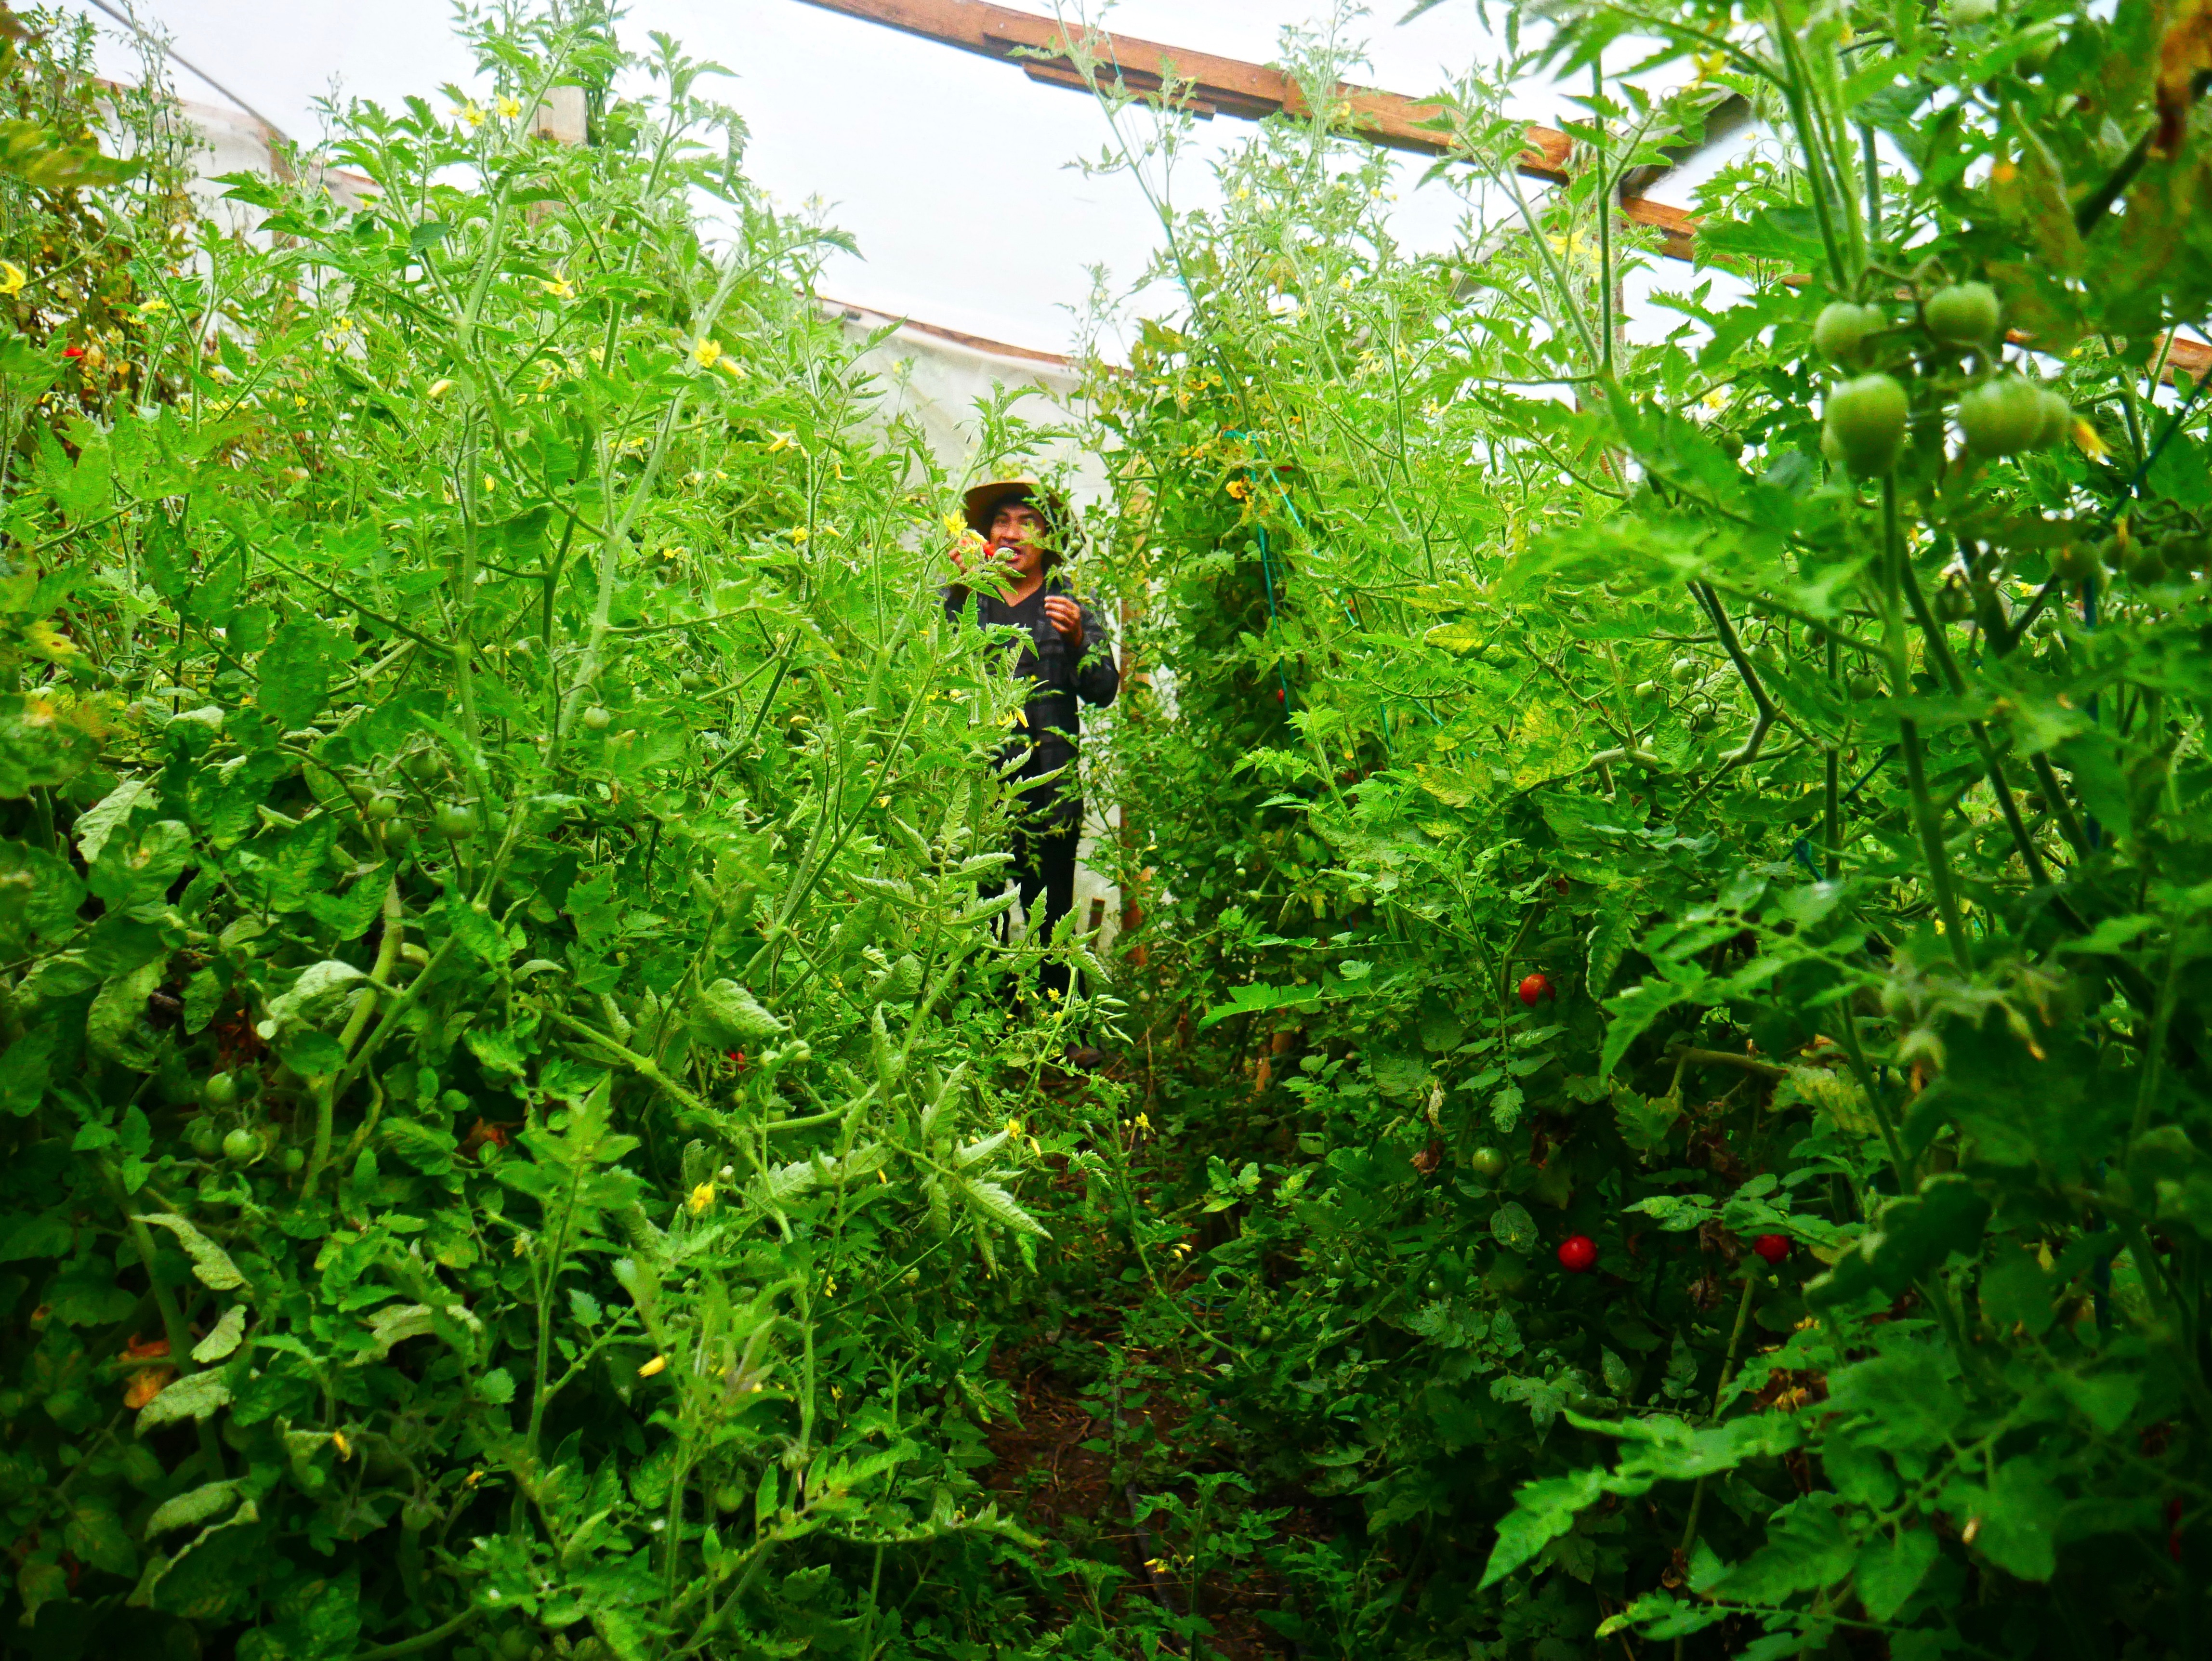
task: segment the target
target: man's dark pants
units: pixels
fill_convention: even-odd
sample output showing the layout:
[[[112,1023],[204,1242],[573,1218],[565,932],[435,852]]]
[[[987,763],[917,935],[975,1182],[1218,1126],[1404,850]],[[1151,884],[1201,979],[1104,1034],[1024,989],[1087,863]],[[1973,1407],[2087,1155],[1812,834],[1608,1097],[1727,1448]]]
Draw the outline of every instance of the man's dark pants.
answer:
[[[1030,824],[1015,828],[1010,850],[1015,858],[1012,871],[1028,924],[1028,939],[1034,943],[1049,943],[1060,921],[1073,910],[1075,868],[1081,833],[1080,814],[1055,804],[1023,815]],[[1073,981],[1072,970],[1065,962],[1048,961],[1039,967],[1039,983],[1048,998],[1069,996]],[[1004,891],[1002,884],[985,889],[987,897]],[[1036,904],[1041,894],[1044,903],[1041,915]]]

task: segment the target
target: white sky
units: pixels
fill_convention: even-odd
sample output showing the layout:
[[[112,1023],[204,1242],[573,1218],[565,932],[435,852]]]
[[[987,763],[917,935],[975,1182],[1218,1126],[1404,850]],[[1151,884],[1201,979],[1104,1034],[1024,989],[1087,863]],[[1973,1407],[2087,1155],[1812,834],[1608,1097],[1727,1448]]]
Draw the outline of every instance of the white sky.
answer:
[[[862,258],[837,257],[821,281],[825,293],[876,309],[1045,350],[1066,349],[1096,263],[1126,284],[1158,240],[1157,222],[1128,179],[1087,179],[1066,164],[1097,154],[1109,137],[1102,113],[1085,96],[1031,82],[1016,68],[793,0],[633,0],[621,33],[634,50],[655,29],[674,35],[693,58],[721,63],[734,78],[703,89],[740,110],[752,131],[747,170],[787,209],[819,198],[829,220],[857,237]],[[139,16],[167,29],[176,48],[297,139],[320,135],[313,100],[331,90],[387,104],[469,78],[471,64],[453,38],[448,0],[139,0]],[[1279,27],[1316,15],[1297,0],[1125,0],[1103,20],[1115,32],[1262,63],[1274,56]],[[1449,0],[1407,27],[1395,23],[1407,0],[1386,0],[1382,15],[1360,20],[1372,68],[1352,78],[1413,95],[1430,91],[1489,50],[1471,0]],[[1449,246],[1459,204],[1442,186],[1412,189],[1425,158],[1403,158],[1397,234],[1417,249]],[[1200,126],[1200,151],[1179,163],[1179,198],[1203,202],[1206,156],[1251,136],[1249,124],[1224,118]],[[135,76],[136,56],[113,40],[102,52],[104,74]],[[193,76],[172,68],[179,93],[200,102],[226,102]],[[1560,112],[1530,106],[1522,114],[1549,122]]]

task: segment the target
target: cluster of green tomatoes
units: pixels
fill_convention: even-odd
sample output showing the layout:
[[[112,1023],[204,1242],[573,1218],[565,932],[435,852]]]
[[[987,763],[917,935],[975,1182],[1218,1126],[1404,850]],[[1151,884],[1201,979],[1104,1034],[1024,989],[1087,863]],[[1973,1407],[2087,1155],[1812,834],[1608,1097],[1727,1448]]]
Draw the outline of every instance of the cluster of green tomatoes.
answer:
[[[295,1173],[305,1165],[305,1152],[295,1147],[277,1148],[270,1129],[234,1122],[225,1130],[221,1119],[241,1110],[241,1081],[237,1073],[227,1070],[213,1073],[200,1085],[199,1096],[204,1110],[191,1120],[186,1132],[187,1145],[201,1157],[210,1159],[219,1157],[236,1165],[251,1165],[273,1152],[286,1173]]]
[[[453,782],[451,770],[436,750],[420,746],[401,757],[396,770],[402,776],[384,782],[362,781],[349,787],[359,812],[387,855],[403,856],[414,846],[421,820],[438,837],[455,845],[471,840],[483,826],[483,818],[470,801],[440,798],[441,790]],[[412,813],[404,788],[410,783],[420,792],[428,814]],[[489,819],[494,830],[502,828],[504,815],[495,811]]]
[[[1976,353],[1993,371],[1960,392],[1955,414],[1969,455],[1990,459],[2045,447],[2061,441],[2071,429],[2074,411],[2063,395],[2026,374],[1996,367],[1991,352],[2000,332],[2001,309],[1997,295],[1989,285],[1972,281],[1943,287],[1921,302],[1917,326],[1942,349]],[[1902,454],[1910,426],[1911,400],[1906,386],[1889,373],[1874,372],[1844,380],[1829,393],[1823,409],[1822,448],[1827,457],[1863,478],[1889,472]],[[1879,306],[1838,300],[1825,306],[1814,324],[1814,346],[1829,359],[1847,367],[1865,363],[1881,338],[1895,332],[1887,313]]]

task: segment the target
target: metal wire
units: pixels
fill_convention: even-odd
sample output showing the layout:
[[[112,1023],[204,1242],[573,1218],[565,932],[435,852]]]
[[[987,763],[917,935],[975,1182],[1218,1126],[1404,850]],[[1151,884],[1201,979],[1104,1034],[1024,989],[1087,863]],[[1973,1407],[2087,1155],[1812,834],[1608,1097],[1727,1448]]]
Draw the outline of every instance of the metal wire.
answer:
[[[288,144],[293,142],[282,128],[212,76],[183,57],[166,38],[158,38],[148,33],[130,13],[119,9],[108,0],[88,0],[97,9],[131,31],[143,44],[159,52],[252,117],[275,138]]]

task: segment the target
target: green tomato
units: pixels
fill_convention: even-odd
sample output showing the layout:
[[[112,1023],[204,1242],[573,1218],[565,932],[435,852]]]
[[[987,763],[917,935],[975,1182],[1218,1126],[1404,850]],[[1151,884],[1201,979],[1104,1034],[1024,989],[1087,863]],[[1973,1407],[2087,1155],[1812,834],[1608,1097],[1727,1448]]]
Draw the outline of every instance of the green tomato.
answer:
[[[2061,393],[2047,387],[2041,390],[2043,421],[2031,447],[2047,448],[2061,444],[2072,431],[2075,414],[2071,403]]]
[[[1859,476],[1880,475],[1893,468],[1903,450],[1910,406],[1905,387],[1893,377],[1877,373],[1846,381],[1830,392],[1824,405],[1823,451]]]
[[[234,1129],[224,1136],[221,1145],[223,1156],[234,1163],[243,1164],[253,1159],[260,1152],[260,1141],[252,1132],[242,1127]]]
[[[581,721],[586,729],[593,733],[603,733],[610,727],[612,718],[610,710],[604,706],[593,705],[582,711]]]
[[[2189,578],[2212,561],[2212,539],[2200,532],[2182,532],[2167,536],[2160,545],[2161,557],[2171,575]]]
[[[697,691],[704,686],[704,678],[694,671],[687,670],[680,672],[678,678],[678,684],[685,691]]]
[[[304,1168],[306,1162],[306,1153],[297,1147],[285,1149],[281,1159],[282,1169],[288,1174],[296,1174]]]
[[[1986,22],[1996,14],[1997,7],[1996,0],[1952,0],[1949,10],[1950,20],[1954,25],[1971,26]]]
[[[2122,569],[2131,581],[2142,586],[2148,586],[2162,581],[2166,575],[2165,563],[2160,547],[2146,540],[2136,539],[2130,542],[2123,552]]]
[[[1960,399],[1957,415],[1969,449],[1978,455],[1993,456],[2011,454],[2033,447],[2049,419],[2042,389],[2023,377],[2006,374],[1969,390]]]
[[[1425,1294],[1431,1298],[1437,1298],[1443,1295],[1445,1288],[1443,1281],[1438,1277],[1431,1276],[1425,1281]]]
[[[2051,573],[2063,581],[2076,582],[2089,581],[2099,574],[2103,563],[2099,548],[2084,540],[2067,545],[2053,551],[2051,557]],[[2056,632],[2057,621],[2047,613],[2038,623],[2049,623],[2051,629],[2040,632]],[[2117,551],[2117,538],[2106,545]]]
[[[387,823],[395,819],[399,812],[400,802],[397,797],[387,794],[378,794],[370,798],[365,805],[364,811],[368,818],[374,823]]]
[[[726,1514],[736,1512],[743,1507],[750,1497],[742,1485],[732,1482],[719,1486],[714,1494],[714,1503],[717,1510]]]
[[[1678,684],[1686,684],[1698,678],[1703,666],[1699,660],[1692,657],[1685,656],[1674,660],[1670,666],[1670,677]]]
[[[1817,350],[1829,360],[1845,363],[1858,362],[1866,341],[1887,326],[1887,318],[1879,307],[1837,300],[1825,307],[1814,322],[1814,340]]]
[[[2014,62],[2014,74],[2024,79],[2036,79],[2047,68],[2060,43],[2060,35],[2055,27],[2045,25],[2030,31],[2024,36]]]
[[[1994,289],[1985,283],[1975,282],[1948,286],[1929,297],[1923,305],[1923,318],[1929,334],[1940,343],[1960,348],[1986,346],[1996,335],[2001,317],[2001,306]]]
[[[404,768],[408,776],[416,783],[428,784],[441,777],[445,770],[442,760],[434,750],[422,749],[411,752],[404,760]]]
[[[386,849],[395,855],[404,855],[415,841],[416,833],[415,825],[403,820],[396,820],[383,826],[381,834]]]
[[[1487,1181],[1494,1181],[1504,1174],[1509,1167],[1510,1160],[1503,1150],[1492,1146],[1481,1146],[1474,1150],[1468,1158],[1468,1167],[1473,1173]]]
[[[535,1652],[536,1646],[529,1633],[520,1628],[511,1628],[501,1634],[498,1644],[498,1652],[501,1661],[526,1661]]]
[[[193,1119],[186,1129],[185,1139],[191,1150],[204,1158],[212,1158],[220,1153],[222,1144],[222,1134],[215,1122],[204,1115]]]
[[[1867,700],[1879,696],[1881,689],[1878,678],[1869,672],[1861,672],[1850,674],[1846,678],[1846,689],[1853,700]]]
[[[235,1102],[238,1094],[237,1081],[234,1074],[227,1070],[210,1074],[203,1084],[201,1093],[204,1101],[213,1107],[226,1107]]]
[[[438,833],[448,841],[458,843],[471,837],[477,830],[477,818],[474,811],[465,804],[447,803],[437,808],[434,823]]]

